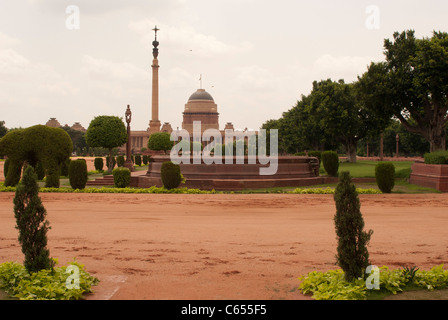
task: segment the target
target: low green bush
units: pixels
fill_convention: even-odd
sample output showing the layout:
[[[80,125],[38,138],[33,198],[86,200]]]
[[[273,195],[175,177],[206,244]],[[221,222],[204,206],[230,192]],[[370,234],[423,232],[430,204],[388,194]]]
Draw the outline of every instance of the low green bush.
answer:
[[[339,168],[339,158],[337,153],[333,151],[326,151],[322,153],[322,160],[323,166],[328,175],[335,177],[337,176]]]
[[[116,162],[118,167],[123,167],[125,162],[125,159],[123,155],[120,155],[116,157]]]
[[[425,164],[437,164],[439,165],[444,164],[448,164],[448,151],[435,151],[437,152],[428,153],[424,155]]]
[[[298,289],[304,294],[312,294],[312,298],[318,300],[366,300],[370,292],[381,292],[385,294],[397,294],[406,290],[406,288],[420,288],[430,290],[430,291],[448,288],[448,270],[445,270],[443,265],[439,265],[428,271],[420,270],[417,268],[410,269],[406,267],[399,269],[392,270],[385,266],[379,267],[379,290],[368,290],[364,278],[355,279],[351,282],[346,282],[343,270],[332,270],[325,272],[320,272],[314,271],[298,278],[301,282]]]
[[[168,189],[173,189],[178,187],[182,181],[182,177],[181,173],[180,166],[175,164],[170,161],[167,161],[162,164],[161,171],[161,176],[162,182],[165,188]]]
[[[142,165],[142,159],[141,155],[135,155],[135,165],[140,166]]]
[[[113,170],[114,185],[118,188],[124,188],[128,187],[130,183],[131,173],[129,169],[124,167],[118,167]]]
[[[147,155],[143,155],[142,160],[143,164],[146,165],[149,163],[149,156]]]
[[[104,163],[103,158],[101,157],[96,157],[94,160],[94,166],[97,171],[101,172],[103,171]]]
[[[391,193],[393,188],[394,188],[395,182],[395,167],[393,163],[389,162],[385,163],[378,163],[375,168],[375,176],[377,184],[380,190],[384,193]]]
[[[79,159],[75,160],[72,160],[69,167],[69,180],[70,184],[73,189],[84,189],[86,185],[88,178],[88,174],[86,161],[83,159]]]
[[[85,271],[84,266],[74,261],[68,265],[73,265],[79,268],[79,288],[66,286],[66,281],[69,276],[67,268],[69,266],[56,267],[52,270],[44,269],[38,272],[33,273],[29,273],[24,266],[14,262],[5,262],[0,265],[0,288],[6,292],[10,296],[24,300],[76,300],[83,299],[84,294],[92,292],[92,287],[98,284],[99,280]]]

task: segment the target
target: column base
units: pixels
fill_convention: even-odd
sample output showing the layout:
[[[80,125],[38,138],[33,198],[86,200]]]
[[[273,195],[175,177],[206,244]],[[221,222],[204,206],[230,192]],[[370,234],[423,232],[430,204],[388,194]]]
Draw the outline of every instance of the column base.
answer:
[[[155,121],[151,120],[149,124],[149,134],[156,133],[156,132],[160,132],[161,122],[159,120]]]

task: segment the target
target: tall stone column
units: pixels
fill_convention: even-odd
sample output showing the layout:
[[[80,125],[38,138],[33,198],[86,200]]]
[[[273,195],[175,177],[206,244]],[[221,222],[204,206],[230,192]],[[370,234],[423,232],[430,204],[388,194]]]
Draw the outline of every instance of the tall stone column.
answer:
[[[159,86],[158,71],[159,67],[158,60],[158,47],[159,43],[157,40],[157,33],[160,29],[159,30],[156,25],[155,30],[155,39],[153,42],[153,52],[152,75],[152,112],[151,119],[149,125],[149,133],[151,134],[156,132],[160,132],[161,123],[159,119]]]

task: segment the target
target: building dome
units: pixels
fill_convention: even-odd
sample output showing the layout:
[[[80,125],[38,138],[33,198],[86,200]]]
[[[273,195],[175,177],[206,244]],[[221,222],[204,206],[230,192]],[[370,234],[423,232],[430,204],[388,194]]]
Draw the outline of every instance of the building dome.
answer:
[[[217,105],[214,101],[213,97],[207,92],[203,89],[199,89],[191,95],[185,107],[183,115],[183,119],[182,128],[187,130],[191,134],[193,131],[193,124],[196,120],[201,122],[201,128],[202,132],[208,129],[219,129],[219,114],[217,111]]]
[[[188,101],[195,100],[205,100],[214,101],[213,97],[207,92],[203,89],[199,89],[191,95]]]

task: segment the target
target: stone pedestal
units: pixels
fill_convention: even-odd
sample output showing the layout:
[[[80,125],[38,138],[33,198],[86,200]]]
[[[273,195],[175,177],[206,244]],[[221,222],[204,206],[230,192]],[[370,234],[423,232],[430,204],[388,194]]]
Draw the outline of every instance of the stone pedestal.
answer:
[[[425,187],[432,188],[442,192],[448,192],[448,165],[432,165],[416,162],[411,167],[412,172],[410,178],[410,183],[418,185]]]
[[[200,164],[193,164],[193,159],[191,159],[191,164],[180,164],[181,171],[186,180],[186,184],[182,184],[180,187],[196,188],[204,190],[235,190],[265,188],[280,187],[295,187],[320,184],[324,181],[318,176],[319,166],[318,158],[308,157],[279,157],[278,162],[278,169],[275,175],[267,176],[260,176],[260,167],[267,167],[270,165],[252,164],[248,164],[247,157],[245,157],[244,164],[236,164],[235,158],[233,164],[226,164],[223,158],[223,164],[214,164],[208,165],[203,162]],[[170,161],[169,155],[151,157],[154,162],[150,162],[147,174],[143,176],[136,177],[130,184],[134,187],[141,187],[145,188],[153,186],[162,187],[162,184],[160,172],[163,162]]]

